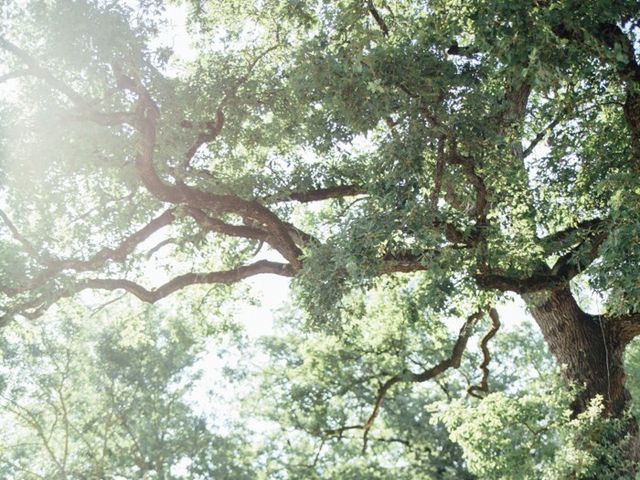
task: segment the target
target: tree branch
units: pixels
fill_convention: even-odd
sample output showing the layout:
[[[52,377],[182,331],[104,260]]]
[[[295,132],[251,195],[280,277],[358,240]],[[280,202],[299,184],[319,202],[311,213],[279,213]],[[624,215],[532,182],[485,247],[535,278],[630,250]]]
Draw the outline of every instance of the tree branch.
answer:
[[[546,254],[551,254],[568,248],[585,239],[579,236],[584,233],[589,234],[602,229],[605,225],[607,219],[599,218],[595,218],[579,222],[574,226],[555,232],[544,237],[538,240]]]
[[[526,277],[518,277],[492,271],[485,273],[477,274],[475,278],[479,288],[488,290],[492,289],[502,291],[512,291],[519,294],[535,292],[545,290],[551,290],[566,282],[566,280],[555,277],[546,272],[542,273],[538,272]]]
[[[480,384],[470,386],[467,390],[468,393],[474,397],[482,399],[483,395],[475,392],[481,392],[485,394],[489,392],[488,385],[489,371],[488,366],[491,360],[491,356],[488,347],[489,341],[493,338],[500,328],[501,324],[497,310],[492,307],[487,311],[492,322],[492,326],[481,339],[480,346],[482,352],[483,358],[480,368],[483,372]]]
[[[269,233],[262,229],[256,227],[245,225],[237,225],[229,224],[221,220],[208,216],[203,210],[187,206],[186,211],[205,231],[210,231],[224,234],[230,236],[251,239],[268,242],[269,237]]]
[[[475,167],[475,162],[473,158],[459,154],[453,142],[452,141],[450,152],[449,163],[456,165],[460,165],[465,176],[475,191],[475,206],[472,215],[477,221],[479,226],[486,224],[486,217],[488,206],[488,191],[483,179],[477,173]]]
[[[274,196],[265,198],[264,201],[268,203],[274,203],[292,201],[296,201],[302,203],[307,203],[337,198],[342,198],[348,196],[364,195],[368,192],[362,187],[358,185],[338,185],[340,186],[327,187],[301,192],[294,192],[281,196]]]
[[[607,323],[612,332],[622,345],[626,345],[632,340],[640,334],[640,312],[630,314],[612,317],[607,317]]]
[[[90,107],[90,103],[87,99],[67,85],[67,84],[54,76],[49,72],[40,66],[38,62],[28,53],[0,35],[0,48],[4,49],[12,54],[29,67],[30,73],[42,79],[58,91],[62,93],[70,99],[76,106],[86,108]]]
[[[76,293],[87,288],[93,289],[112,290],[124,289],[137,297],[144,302],[153,303],[187,286],[198,284],[231,284],[255,275],[264,274],[272,274],[290,277],[294,274],[289,264],[261,260],[252,264],[240,266],[231,270],[201,273],[189,273],[181,275],[154,289],[149,290],[132,281],[121,279],[87,279],[81,280],[72,288]]]
[[[290,264],[261,260],[254,263],[240,266],[230,270],[199,273],[192,272],[178,276],[158,287],[150,290],[130,280],[124,279],[100,278],[90,278],[80,279],[76,283],[62,287],[55,292],[47,293],[18,304],[7,310],[0,318],[0,326],[4,325],[10,321],[13,316],[21,315],[27,318],[35,318],[39,316],[55,302],[63,298],[69,297],[87,289],[105,290],[109,291],[118,290],[124,290],[134,295],[141,300],[148,303],[154,303],[163,298],[188,286],[200,284],[231,284],[256,275],[265,274],[273,274],[288,277],[292,277],[295,273]]]
[[[32,279],[23,288],[16,291],[16,293],[20,293],[30,289],[38,288],[64,270],[74,270],[78,272],[88,271],[97,269],[105,264],[109,261],[121,261],[134,251],[139,244],[148,238],[154,233],[173,222],[175,220],[174,209],[169,209],[143,227],[127,237],[115,248],[105,247],[86,260],[72,259],[54,259],[48,256],[41,259],[40,262],[47,267]]]
[[[597,258],[600,246],[607,239],[607,232],[603,231],[598,231],[572,248],[558,259],[551,270],[551,274],[561,279],[569,280],[585,270]]]
[[[547,133],[555,128],[560,122],[562,117],[559,115],[539,132],[529,144],[522,154],[523,158],[528,157],[533,151],[538,144],[546,137]]]
[[[209,122],[206,124],[207,130],[199,133],[193,143],[187,151],[184,159],[182,163],[182,168],[188,168],[193,158],[202,145],[211,142],[217,138],[223,127],[224,123],[224,114],[221,108],[219,108],[216,113],[216,122]]]
[[[332,436],[337,436],[341,437],[344,432],[348,430],[363,430],[363,452],[366,451],[368,438],[368,434],[372,427],[381,409],[382,404],[387,394],[392,387],[399,383],[421,383],[432,379],[443,373],[450,368],[459,368],[468,340],[473,332],[473,328],[482,315],[482,311],[478,310],[467,318],[461,328],[456,341],[452,349],[450,356],[430,368],[418,373],[414,373],[410,371],[405,371],[389,378],[379,387],[373,409],[365,423],[358,425],[354,425],[346,426],[331,430],[326,430],[322,433],[327,437]]]
[[[118,112],[107,114],[91,111],[90,102],[40,66],[37,61],[26,52],[0,36],[0,47],[15,55],[56,90],[60,91],[85,112],[90,120],[102,125],[112,125],[120,121],[132,124],[142,137],[135,163],[145,187],[160,200],[175,204],[185,204],[198,209],[206,210],[220,214],[230,213],[254,220],[265,227],[269,234],[271,246],[283,255],[295,270],[302,268],[301,260],[302,252],[290,235],[291,229],[270,210],[256,201],[246,200],[234,195],[218,195],[186,185],[179,180],[174,184],[166,182],[158,175],[153,163],[156,140],[157,123],[160,116],[160,110],[147,89],[139,79],[126,75],[121,66],[116,64],[111,66],[118,87],[133,93],[138,97],[134,113]],[[217,122],[204,135],[199,137],[187,154],[189,161],[201,144],[216,136],[224,121],[222,110],[223,105],[247,79],[259,61],[279,46],[275,45],[262,52],[249,64],[247,74],[238,80],[230,93],[226,95],[218,110]]]
[[[0,209],[0,217],[5,223],[15,239],[22,245],[27,253],[28,253],[41,264],[47,264],[50,258],[47,254],[43,254],[25,237],[21,234],[17,228],[13,223],[5,212]]]
[[[519,277],[492,270],[480,273],[475,276],[478,286],[484,289],[494,289],[502,291],[512,291],[520,294],[552,289],[564,284],[588,268],[598,256],[600,246],[607,239],[608,231],[603,227],[607,224],[605,219],[596,218],[578,223],[577,225],[549,235],[538,240],[548,255],[569,249],[556,262],[552,268],[543,265],[534,273],[526,277]]]
[[[376,22],[385,37],[389,36],[389,30],[384,20],[375,6],[372,0],[367,0],[367,6],[370,13]]]

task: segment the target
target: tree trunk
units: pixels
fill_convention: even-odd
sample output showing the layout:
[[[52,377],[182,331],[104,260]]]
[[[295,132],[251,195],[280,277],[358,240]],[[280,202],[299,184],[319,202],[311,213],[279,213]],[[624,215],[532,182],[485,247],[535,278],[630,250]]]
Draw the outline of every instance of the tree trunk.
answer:
[[[597,395],[602,396],[605,416],[622,419],[631,397],[625,386],[625,373],[623,363],[623,356],[626,343],[617,332],[615,325],[605,318],[588,314],[581,310],[567,285],[566,285],[553,291],[536,294],[528,294],[523,296],[551,352],[563,367],[566,378],[579,387],[579,391],[571,406],[574,416],[585,411],[592,399]],[[606,441],[622,442],[629,433],[635,438],[638,430],[635,420],[629,420],[614,440],[610,438]],[[624,455],[634,466],[636,462],[633,445],[637,442],[628,442]],[[628,467],[634,470],[627,472],[632,475],[636,468]]]

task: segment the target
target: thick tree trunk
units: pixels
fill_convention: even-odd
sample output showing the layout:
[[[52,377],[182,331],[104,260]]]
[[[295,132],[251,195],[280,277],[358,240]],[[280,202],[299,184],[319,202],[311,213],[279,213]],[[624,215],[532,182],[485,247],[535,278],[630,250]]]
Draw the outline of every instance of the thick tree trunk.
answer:
[[[602,396],[605,409],[604,415],[619,418],[623,417],[631,397],[625,386],[625,373],[623,363],[623,356],[626,343],[617,332],[615,326],[602,317],[588,314],[581,310],[577,304],[568,285],[552,291],[533,295],[523,295],[536,322],[540,328],[550,350],[564,370],[566,378],[580,388],[572,406],[574,416],[583,412],[596,395]],[[630,419],[618,436],[619,442],[630,433],[636,438],[638,429],[636,422]],[[627,445],[625,455],[632,465],[636,463],[634,448]]]
[[[630,397],[624,385],[625,375],[622,360],[625,345],[617,339],[605,319],[588,314],[581,310],[567,286],[549,293],[525,296],[525,300],[531,311],[532,315],[540,328],[548,346],[560,365],[565,366],[567,379],[583,387],[572,406],[575,414],[584,411],[593,397],[602,395],[607,414],[618,416],[622,413]]]

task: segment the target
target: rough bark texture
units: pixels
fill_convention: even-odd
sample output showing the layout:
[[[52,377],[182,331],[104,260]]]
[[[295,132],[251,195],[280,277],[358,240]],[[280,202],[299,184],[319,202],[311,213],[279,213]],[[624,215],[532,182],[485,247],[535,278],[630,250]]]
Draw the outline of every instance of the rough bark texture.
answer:
[[[549,292],[523,295],[537,324],[540,328],[550,350],[560,364],[564,366],[566,379],[581,387],[572,404],[573,415],[584,412],[595,395],[602,395],[605,410],[604,415],[616,418],[623,418],[632,396],[625,387],[625,374],[623,362],[624,349],[629,340],[620,334],[615,322],[609,321],[604,317],[587,314],[578,306],[567,284]],[[626,418],[622,430],[602,438],[603,445],[613,442],[619,445],[629,463],[625,465],[604,456],[597,459],[598,465],[619,478],[634,478],[638,468],[638,426],[635,420]],[[593,479],[600,478],[597,474],[583,478]]]
[[[623,364],[624,343],[619,338],[604,318],[588,314],[581,310],[567,286],[563,286],[549,293],[525,296],[525,300],[531,310],[532,315],[540,328],[550,350],[556,358],[559,364],[564,365],[567,379],[584,387],[572,405],[574,414],[584,411],[593,397],[599,394],[603,397],[606,413],[617,417],[622,413],[631,397],[625,387],[625,374]]]

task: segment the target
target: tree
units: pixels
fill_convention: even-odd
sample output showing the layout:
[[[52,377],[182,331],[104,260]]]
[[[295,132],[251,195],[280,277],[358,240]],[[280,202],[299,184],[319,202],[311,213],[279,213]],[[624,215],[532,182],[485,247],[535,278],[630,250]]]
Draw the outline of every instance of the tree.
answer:
[[[571,407],[575,416],[586,413],[595,398],[602,397],[604,416],[621,419],[630,402],[622,360],[627,345],[640,331],[639,243],[640,73],[637,51],[638,1],[437,1],[243,2],[197,2],[192,5],[192,35],[196,39],[197,59],[185,66],[173,64],[163,31],[161,2],[143,2],[138,8],[95,0],[76,3],[36,1],[3,6],[2,50],[5,68],[1,78],[14,95],[3,103],[2,220],[3,319],[40,316],[54,302],[86,290],[124,290],[151,304],[193,284],[230,284],[261,273],[293,277],[298,297],[314,326],[338,333],[348,327],[350,292],[370,289],[391,275],[409,276],[421,285],[429,316],[419,318],[426,327],[433,318],[457,316],[467,319],[440,361],[419,368],[406,364],[383,380],[366,421],[349,427],[369,432],[389,392],[401,385],[425,382],[459,365],[473,327],[486,315],[497,325],[493,304],[508,291],[522,296],[567,378],[579,387]],[[579,306],[570,286],[586,282],[606,299],[603,309],[592,315]],[[634,463],[637,426],[629,420],[616,441]],[[166,270],[167,282],[149,288],[143,280],[159,264]],[[475,393],[486,394],[486,380]]]
[[[0,393],[1,422],[11,428],[3,428],[0,455],[0,471],[6,479],[106,479],[253,478],[244,460],[250,459],[250,449],[240,434],[214,434],[208,421],[213,415],[196,415],[187,397],[201,377],[194,366],[204,347],[201,322],[186,320],[169,311],[151,308],[122,310],[114,319],[106,310],[92,311],[67,302],[45,321],[14,325],[3,339],[2,386]]]
[[[389,301],[399,292],[385,284],[377,299],[366,306],[366,314],[351,320],[348,334],[337,335],[321,331],[304,332],[288,312],[277,336],[263,340],[271,358],[264,370],[262,389],[250,403],[244,415],[275,420],[275,431],[269,441],[277,453],[273,454],[290,474],[289,478],[474,479],[561,479],[592,474],[598,478],[620,478],[598,469],[598,456],[615,453],[598,445],[596,440],[611,423],[599,418],[600,406],[595,404],[589,411],[571,420],[568,408],[572,392],[562,383],[550,357],[532,323],[524,322],[514,329],[508,327],[491,344],[490,394],[479,400],[467,394],[479,381],[478,368],[483,352],[471,348],[459,368],[440,375],[430,384],[415,385],[401,384],[388,391],[383,408],[364,441],[360,430],[348,428],[369,415],[376,390],[390,371],[400,371],[406,364],[418,369],[443,357],[453,341],[439,322],[432,322],[429,329],[421,329],[424,323],[413,320],[409,309],[398,311],[405,302]],[[328,435],[319,434],[335,425],[344,426],[342,431],[335,429]],[[632,376],[637,370],[637,363],[626,362]],[[421,297],[413,292],[404,292],[413,299]]]

